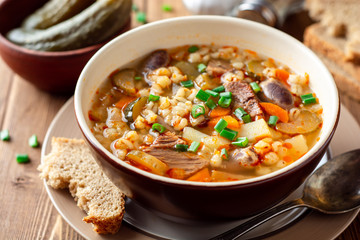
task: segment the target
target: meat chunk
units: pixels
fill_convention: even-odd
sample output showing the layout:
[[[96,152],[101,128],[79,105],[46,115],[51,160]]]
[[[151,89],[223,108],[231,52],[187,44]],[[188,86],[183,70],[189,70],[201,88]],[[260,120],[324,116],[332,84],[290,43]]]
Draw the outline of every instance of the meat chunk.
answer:
[[[256,96],[252,89],[248,83],[242,82],[236,81],[238,82],[228,82],[224,84],[226,91],[232,92],[233,98],[234,107],[236,108],[240,107],[244,109],[245,111],[249,113],[252,118],[264,118],[264,114],[260,106],[259,101]]]
[[[209,163],[207,159],[198,155],[190,153],[183,152],[179,152],[174,149],[175,144],[186,144],[186,142],[174,134],[170,132],[165,132],[167,133],[162,134],[155,140],[153,144],[148,147],[143,149],[143,151],[157,158],[167,164],[171,168],[177,168],[184,169],[185,173],[185,178],[193,174],[199,170],[207,166]]]
[[[227,61],[220,59],[213,59],[211,60],[210,60],[207,66],[206,70],[208,74],[215,77],[219,77],[220,76],[226,72],[232,69],[231,64]]]
[[[229,151],[228,161],[223,161],[223,166],[221,167],[227,170],[227,171],[231,171],[236,172],[243,169],[245,167],[250,167],[255,165],[259,162],[259,158],[255,151],[254,151],[252,147],[248,147],[246,148],[238,148],[230,152]]]

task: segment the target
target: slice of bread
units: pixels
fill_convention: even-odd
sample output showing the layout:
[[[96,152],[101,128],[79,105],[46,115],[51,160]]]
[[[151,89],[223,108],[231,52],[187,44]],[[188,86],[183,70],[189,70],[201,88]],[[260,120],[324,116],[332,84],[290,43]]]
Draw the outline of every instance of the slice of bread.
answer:
[[[124,195],[104,174],[92,156],[90,150],[82,139],[52,138],[52,150],[43,160],[41,164],[38,168],[40,172],[40,177],[46,180],[47,184],[55,189],[69,188],[71,194],[77,202],[77,205],[87,213],[87,216],[83,218],[83,221],[93,224],[94,231],[100,234],[116,233],[119,229],[124,215],[125,202]]]

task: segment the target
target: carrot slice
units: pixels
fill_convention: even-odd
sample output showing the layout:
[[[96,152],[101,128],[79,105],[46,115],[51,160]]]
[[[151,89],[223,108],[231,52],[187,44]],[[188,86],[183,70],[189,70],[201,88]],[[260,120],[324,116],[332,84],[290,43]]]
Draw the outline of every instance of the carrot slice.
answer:
[[[129,103],[135,100],[136,98],[137,97],[133,97],[127,96],[126,95],[122,97],[115,105],[115,107],[116,107],[120,109],[121,109]]]
[[[260,104],[263,109],[270,115],[274,115],[278,117],[281,122],[287,123],[289,120],[289,116],[287,111],[279,106],[275,104],[266,102],[261,102]]]
[[[209,114],[210,117],[213,118],[219,117],[227,115],[231,112],[231,109],[229,108],[223,108],[219,106],[218,106],[212,110]]]
[[[211,178],[210,173],[208,168],[204,168],[202,169],[187,179],[189,181],[206,182],[210,182],[211,180]]]
[[[280,69],[276,69],[275,72],[275,77],[280,80],[284,82],[286,82],[289,77],[289,72],[285,71],[287,70]]]
[[[184,179],[185,177],[185,170],[180,168],[172,168],[168,170],[167,173],[169,176],[169,177],[177,179]]]
[[[240,126],[239,122],[236,119],[229,115],[225,115],[227,116],[217,117],[212,119],[208,122],[208,126],[213,127],[217,124],[220,119],[224,119],[228,124],[227,127],[232,128],[239,128]]]

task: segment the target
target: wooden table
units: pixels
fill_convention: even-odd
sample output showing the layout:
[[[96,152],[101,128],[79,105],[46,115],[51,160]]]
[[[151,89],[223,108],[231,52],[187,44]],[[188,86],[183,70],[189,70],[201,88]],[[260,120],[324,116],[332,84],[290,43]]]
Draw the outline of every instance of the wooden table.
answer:
[[[52,204],[38,175],[37,167],[40,162],[40,148],[33,149],[28,146],[28,138],[33,134],[37,134],[41,143],[44,138],[49,125],[60,108],[70,96],[53,95],[39,90],[19,77],[6,66],[0,58],[0,129],[9,129],[11,136],[11,142],[0,142],[0,208],[1,224],[0,239],[84,239],[73,230],[60,216]],[[149,22],[165,18],[190,14],[184,7],[181,0],[172,1],[158,0],[134,0],[140,10],[146,12]],[[360,215],[337,239],[355,240],[360,239]],[[359,123],[360,121],[360,103],[353,100],[343,95],[341,99],[343,104],[348,107]],[[27,164],[18,164],[15,159],[16,153],[28,153],[32,161]],[[162,12],[161,5],[170,2],[174,10],[170,12]],[[140,25],[133,19],[133,27]]]

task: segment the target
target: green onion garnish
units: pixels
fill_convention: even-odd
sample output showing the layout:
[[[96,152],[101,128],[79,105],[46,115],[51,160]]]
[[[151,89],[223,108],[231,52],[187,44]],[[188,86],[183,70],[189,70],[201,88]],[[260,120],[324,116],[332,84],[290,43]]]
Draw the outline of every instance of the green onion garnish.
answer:
[[[209,107],[211,110],[215,108],[216,107],[216,103],[211,99],[207,99],[209,100],[205,102],[207,103],[205,103],[207,107]]]
[[[226,149],[224,147],[222,150],[221,148],[221,152],[220,155],[222,160],[228,160],[228,154]]]
[[[218,100],[218,105],[221,107],[226,108],[230,106],[232,99],[227,97],[220,97],[219,102]]]
[[[165,12],[171,12],[173,10],[171,5],[167,4],[163,4],[162,6],[162,10]]]
[[[26,163],[30,161],[29,156],[26,154],[16,154],[16,161],[19,163]]]
[[[176,150],[181,151],[187,151],[187,150],[189,146],[185,144],[176,144],[175,147]]]
[[[248,113],[246,116],[245,114],[242,118],[242,120],[244,123],[248,123],[252,121],[250,120],[252,120],[250,115]]]
[[[238,132],[235,131],[227,128],[223,129],[220,133],[220,136],[226,138],[230,140],[234,140],[236,137],[238,133]]]
[[[260,91],[261,91],[261,89],[257,83],[255,82],[251,82],[250,85],[254,92],[257,93]]]
[[[220,92],[224,92],[225,91],[225,87],[222,85],[213,89],[212,90],[212,91],[220,93]]]
[[[35,134],[33,135],[29,138],[28,143],[30,147],[35,148],[39,146],[39,144],[37,136]]]
[[[148,100],[151,101],[158,101],[160,98],[161,97],[156,95],[150,94]]]
[[[147,23],[147,21],[146,14],[143,12],[137,12],[136,15],[136,20],[140,23],[145,23],[143,24]]]
[[[219,96],[219,93],[211,90],[205,90],[205,92],[206,92],[211,95],[211,96],[216,98],[217,97]]]
[[[232,98],[230,97],[232,97],[232,93],[230,92],[222,92],[221,94],[220,92],[220,97]]]
[[[142,77],[140,76],[136,76],[135,75],[134,80],[138,80],[136,81],[141,80],[142,80]]]
[[[307,94],[300,96],[303,104],[306,105],[312,104],[317,102],[317,100],[312,93],[308,93],[310,94]]]
[[[201,63],[199,65],[198,63],[197,69],[198,67],[198,72],[202,73],[205,72],[205,71],[207,67],[205,64]]]
[[[268,119],[268,124],[271,126],[275,126],[278,120],[278,117],[276,116],[270,116],[269,121]]]
[[[220,119],[214,127],[214,128],[218,133],[222,133],[220,132],[227,127],[228,123],[227,124],[226,120],[222,119]]]
[[[238,137],[236,141],[231,143],[232,144],[236,146],[242,147],[246,147],[247,146],[249,141],[247,137]]]
[[[251,122],[251,117],[245,110],[241,108],[237,108],[234,112],[235,116],[240,120],[241,120],[245,123]]]
[[[188,52],[193,53],[199,50],[200,49],[196,46],[191,46],[188,48]]]
[[[193,81],[189,80],[185,81],[180,82],[181,85],[187,88],[193,87],[194,85]]]
[[[200,100],[205,102],[210,98],[210,94],[201,89],[200,89],[196,95],[196,98]]]
[[[161,133],[165,132],[166,128],[162,125],[158,123],[154,123],[152,126],[152,129],[159,132],[160,133]]]
[[[190,146],[187,150],[187,151],[191,152],[195,152],[193,153],[197,152],[198,149],[200,145],[200,142],[194,141],[193,141]]]
[[[0,139],[3,141],[9,141],[10,139],[10,135],[8,130],[2,130],[0,133]]]
[[[191,113],[192,117],[196,119],[197,118],[201,115],[204,115],[205,114],[205,110],[204,106],[200,105],[196,105],[192,107]]]

